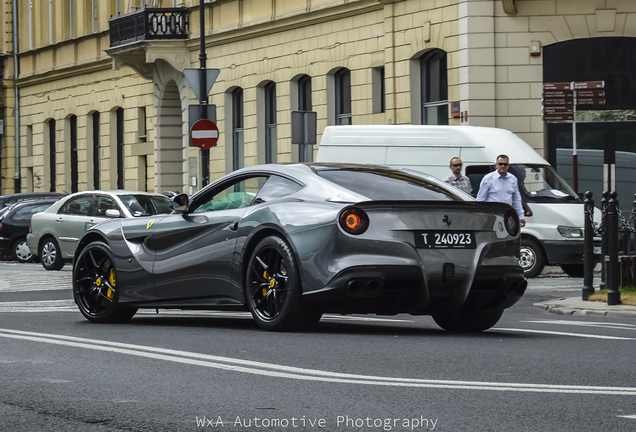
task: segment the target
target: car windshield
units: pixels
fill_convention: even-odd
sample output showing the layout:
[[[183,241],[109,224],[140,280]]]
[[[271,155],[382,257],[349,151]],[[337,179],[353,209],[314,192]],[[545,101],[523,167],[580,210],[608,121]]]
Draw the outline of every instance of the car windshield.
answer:
[[[318,175],[336,184],[373,200],[384,200],[401,201],[416,200],[439,201],[463,201],[464,199],[443,186],[430,180],[397,170],[365,168],[348,168],[344,169],[316,169]]]
[[[520,191],[526,202],[543,203],[563,202],[574,203],[578,203],[582,201],[569,185],[560,176],[550,165],[537,165],[511,164],[509,172],[517,177]]]
[[[169,205],[170,200],[166,196],[142,195],[119,195],[120,199],[128,209],[134,217],[139,217],[160,214],[168,214],[172,211]]]

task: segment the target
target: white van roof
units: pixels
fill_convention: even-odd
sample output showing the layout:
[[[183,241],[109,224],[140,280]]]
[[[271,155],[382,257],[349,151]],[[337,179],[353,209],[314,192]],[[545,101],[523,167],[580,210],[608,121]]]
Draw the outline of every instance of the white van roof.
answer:
[[[375,160],[373,147],[403,148],[401,151],[385,153],[387,165],[412,165],[406,162],[410,155],[421,157],[421,152],[414,152],[416,147],[428,147],[427,154],[436,160],[435,165],[439,164],[447,167],[451,157],[458,156],[473,163],[494,163],[496,156],[500,154],[508,155],[511,163],[548,164],[536,151],[514,133],[504,129],[486,127],[466,126],[393,125],[357,125],[353,126],[327,126],[322,136],[319,149],[318,161],[349,162],[337,160],[325,160],[320,157],[321,148],[328,151],[323,152],[331,159],[343,153],[330,151],[325,147],[348,147],[347,153],[353,152],[358,154],[360,163],[378,163],[364,160],[369,157]],[[393,153],[403,161],[394,160],[389,153]],[[366,147],[365,151],[356,152],[356,147]]]

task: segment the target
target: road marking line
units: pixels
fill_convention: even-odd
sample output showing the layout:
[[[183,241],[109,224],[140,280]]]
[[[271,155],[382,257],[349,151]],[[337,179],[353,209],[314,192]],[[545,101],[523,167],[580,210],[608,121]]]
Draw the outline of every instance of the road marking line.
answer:
[[[570,336],[586,338],[602,339],[611,340],[636,340],[636,338],[621,337],[615,336],[594,335],[590,334],[585,334],[564,332],[550,331],[539,330],[525,329],[503,328],[494,328],[490,330],[492,330],[533,333],[545,334],[566,336]]]
[[[475,381],[436,380],[373,376],[339,373],[258,362],[247,360],[152,347],[59,335],[30,332],[8,329],[0,329],[0,337],[100,351],[105,351],[192,365],[272,377],[322,382],[403,387],[500,391],[571,394],[595,394],[636,396],[636,387],[612,387],[569,385],[481,382]]]
[[[630,419],[636,419],[636,415],[618,415],[617,417],[625,418]]]
[[[540,323],[562,325],[570,325],[586,327],[594,327],[615,329],[628,330],[636,330],[636,325],[632,324],[617,323],[605,322],[593,322],[577,321],[555,320],[528,320],[524,321],[519,321],[526,323]]]

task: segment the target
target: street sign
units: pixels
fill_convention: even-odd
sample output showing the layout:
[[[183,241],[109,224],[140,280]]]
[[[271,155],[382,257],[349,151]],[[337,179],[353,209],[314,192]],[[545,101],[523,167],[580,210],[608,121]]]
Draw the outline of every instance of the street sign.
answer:
[[[545,106],[564,106],[573,105],[573,99],[572,97],[568,98],[562,97],[564,98],[546,98],[542,99],[542,104]]]
[[[604,81],[591,81],[587,82],[574,82],[574,88],[575,90],[584,89],[600,89],[604,88]]]
[[[573,113],[568,114],[564,113],[556,113],[552,114],[543,114],[542,116],[542,120],[547,122],[556,121],[571,121],[575,118],[574,117]]]
[[[590,98],[579,98],[581,97],[577,98],[577,105],[604,105],[606,101],[605,100],[604,98],[588,97]]]
[[[571,90],[547,90],[543,92],[543,97],[546,98],[559,98],[572,97],[573,95],[573,91]]]
[[[577,90],[577,97],[580,98],[604,98],[605,96],[605,90],[599,89],[595,89],[591,90]]]
[[[184,76],[195,94],[197,100],[201,101],[206,100],[209,93],[212,87],[220,73],[220,69],[218,69],[185,68],[183,71]],[[206,88],[204,93],[202,92],[201,85],[201,74],[205,73]]]
[[[543,85],[543,89],[546,90],[570,90],[571,88],[571,83],[569,82],[562,82],[560,83],[544,83]]]
[[[219,137],[219,130],[215,123],[207,119],[201,119],[194,123],[190,132],[190,137],[194,145],[202,149],[208,149],[216,145]]]

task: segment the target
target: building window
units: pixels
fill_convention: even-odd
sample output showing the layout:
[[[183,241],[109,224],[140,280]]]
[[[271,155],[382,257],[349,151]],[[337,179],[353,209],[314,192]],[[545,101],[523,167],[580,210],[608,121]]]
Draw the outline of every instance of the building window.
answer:
[[[302,112],[308,112],[312,111],[312,85],[311,76],[305,75],[298,79],[298,110]],[[313,162],[313,145],[303,144],[299,144],[298,149],[298,162]]]
[[[29,0],[28,7],[28,19],[29,45],[29,49],[33,49],[34,47],[33,34],[34,30],[33,19],[34,21],[33,0]]]
[[[243,117],[244,113],[243,108],[243,88],[236,88],[232,93],[232,169],[236,170],[244,166],[244,121]]]
[[[92,148],[93,152],[92,156],[93,172],[93,189],[100,189],[100,112],[96,112],[92,114]]]
[[[349,70],[343,67],[342,69],[338,70],[334,76],[335,82],[335,96],[336,118],[336,125],[352,125],[351,100],[351,74]]]
[[[276,84],[273,82],[269,82],[265,87],[265,124],[266,128],[265,143],[265,163],[277,163],[277,123],[276,100]]]
[[[381,67],[377,68],[372,68],[372,95],[373,113],[382,113],[386,112],[385,80],[385,67]]]
[[[53,4],[53,0],[49,0],[48,11],[49,9],[48,19],[49,39],[49,43],[52,45],[54,42],[54,22],[53,15],[54,17]]]
[[[146,115],[146,107],[142,107],[138,109],[138,142],[142,143],[147,142],[147,138]]]
[[[71,193],[74,193],[78,191],[78,155],[77,132],[77,118],[74,114],[69,118],[70,152],[70,171]]]
[[[33,156],[33,126],[31,125],[27,125],[26,128],[26,156],[28,157]]]
[[[125,171],[124,166],[124,112],[123,108],[118,108],[116,112],[116,138],[117,178],[117,189],[124,189],[124,175]]]
[[[447,69],[447,55],[444,50],[435,49],[424,54],[420,60],[420,78],[422,111],[421,112],[421,122],[425,125],[448,125],[448,92]]]
[[[50,192],[56,192],[56,124],[55,120],[51,119],[48,123],[48,132],[49,162],[49,174]]]
[[[73,0],[68,0],[69,14],[69,36],[71,39],[76,37],[77,33],[76,34],[76,30],[75,1]]]

